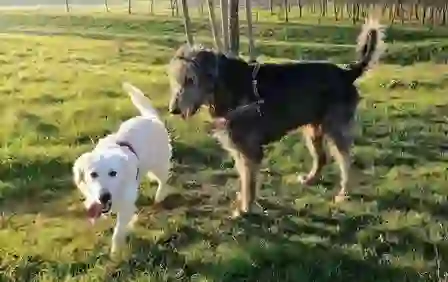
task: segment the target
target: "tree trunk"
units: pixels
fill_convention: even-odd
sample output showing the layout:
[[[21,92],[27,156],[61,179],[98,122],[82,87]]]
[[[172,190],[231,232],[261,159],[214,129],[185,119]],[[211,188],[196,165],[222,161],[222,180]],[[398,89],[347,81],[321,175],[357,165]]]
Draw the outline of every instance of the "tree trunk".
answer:
[[[338,8],[336,1],[333,1],[334,12],[335,20],[336,21],[340,20],[339,19],[338,17],[339,13]]]
[[[175,0],[174,3],[175,5],[176,17],[179,17],[179,9],[178,0]]]
[[[273,0],[269,0],[269,2],[270,14],[273,15],[274,14],[273,7]]]
[[[320,0],[320,1],[321,17],[325,17],[327,13],[326,0]]]
[[[434,26],[435,22],[434,8],[433,6],[429,8],[430,10],[430,17],[431,25]]]
[[[221,41],[218,34],[218,30],[217,28],[215,15],[214,4],[213,0],[209,0],[207,1],[209,13],[210,27],[211,25],[212,34],[216,50],[217,49],[220,53],[222,50],[222,46]]]
[[[352,22],[355,26],[357,17],[356,14],[356,5],[354,2],[352,5]]]
[[[130,0],[128,0],[128,14],[131,14],[132,12],[132,1]]]
[[[155,0],[150,0],[150,14],[153,15],[154,13],[154,4]]]
[[[443,9],[442,14],[442,21],[441,23],[442,25],[446,25],[447,23],[447,15],[448,5],[447,3]]]
[[[426,9],[427,9],[426,5],[423,5],[423,11],[422,20],[422,24],[425,24],[426,22]]]
[[[245,0],[246,12],[247,26],[248,30],[249,50],[249,62],[255,62],[256,60],[254,45],[253,33],[252,26],[253,28],[252,21],[252,14],[251,1],[253,0]]]
[[[229,51],[229,18],[228,13],[229,9],[228,0],[220,0],[221,12],[221,25],[223,41],[223,51],[226,55]]]
[[[229,11],[230,11],[229,18],[230,41],[230,55],[235,56],[233,57],[238,57],[239,53],[239,18],[238,14],[239,6],[239,0],[230,0]]]
[[[105,6],[106,12],[109,12],[108,1],[109,0],[104,0],[104,4]]]
[[[289,22],[288,11],[288,0],[283,0],[284,2],[284,8],[285,18],[285,22]]]
[[[65,0],[66,10],[66,12],[70,12],[69,1],[70,0]]]
[[[302,18],[303,14],[302,7],[303,9],[302,0],[298,0],[299,15],[300,18]]]
[[[415,18],[417,20],[419,20],[419,4],[414,4],[414,8]]]
[[[194,42],[191,30],[191,21],[189,16],[187,0],[181,0],[182,6],[182,10],[183,14],[184,22],[185,33],[187,38],[187,43],[191,46],[195,45],[194,44]]]
[[[204,14],[204,4],[202,0],[199,7],[199,11],[201,18]]]

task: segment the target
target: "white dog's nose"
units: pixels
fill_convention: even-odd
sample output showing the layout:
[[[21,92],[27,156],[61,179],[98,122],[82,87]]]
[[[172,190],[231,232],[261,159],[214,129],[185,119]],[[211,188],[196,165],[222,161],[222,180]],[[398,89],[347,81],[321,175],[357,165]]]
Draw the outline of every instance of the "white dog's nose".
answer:
[[[101,194],[99,199],[102,205],[105,205],[111,201],[111,196],[110,192],[105,192]]]

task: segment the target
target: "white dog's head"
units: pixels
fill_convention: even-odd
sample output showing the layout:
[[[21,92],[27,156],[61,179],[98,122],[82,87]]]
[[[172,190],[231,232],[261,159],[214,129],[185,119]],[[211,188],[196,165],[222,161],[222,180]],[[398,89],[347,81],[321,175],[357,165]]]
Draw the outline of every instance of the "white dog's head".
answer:
[[[88,212],[88,216],[92,223],[103,214],[109,212],[114,205],[120,206],[121,202],[126,198],[126,194],[130,192],[125,190],[130,189],[136,181],[138,170],[138,166],[136,158],[124,152],[119,148],[112,148],[104,151],[83,153],[76,161],[73,166],[73,171],[74,181],[76,185],[80,190],[85,198],[84,204]]]

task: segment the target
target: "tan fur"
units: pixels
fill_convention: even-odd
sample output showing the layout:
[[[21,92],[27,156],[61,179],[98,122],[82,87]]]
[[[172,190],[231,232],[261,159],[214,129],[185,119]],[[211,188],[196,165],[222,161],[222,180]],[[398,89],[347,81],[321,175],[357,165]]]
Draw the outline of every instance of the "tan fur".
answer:
[[[253,205],[256,198],[257,182],[256,180],[257,176],[258,166],[247,158],[237,150],[226,131],[222,130],[216,130],[213,135],[227,152],[231,155],[235,163],[235,167],[239,175],[240,183],[240,191],[236,195],[235,207],[233,213],[232,212],[233,217],[238,217],[242,214],[249,213],[251,210]]]
[[[312,158],[312,168],[307,174],[299,175],[298,179],[300,183],[308,185],[313,183],[319,178],[321,170],[326,163],[326,155],[323,146],[323,131],[321,125],[311,124],[306,126],[302,127],[303,137],[304,135],[306,145]]]

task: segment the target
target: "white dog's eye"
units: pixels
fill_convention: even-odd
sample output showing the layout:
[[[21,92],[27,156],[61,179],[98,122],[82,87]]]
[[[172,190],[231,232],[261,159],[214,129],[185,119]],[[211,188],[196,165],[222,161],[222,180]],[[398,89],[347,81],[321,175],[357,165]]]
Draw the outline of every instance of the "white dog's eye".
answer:
[[[115,177],[117,174],[117,172],[115,171],[110,171],[109,174],[110,177]]]
[[[92,177],[93,179],[98,177],[98,173],[94,172],[91,172],[90,175],[91,179]]]

